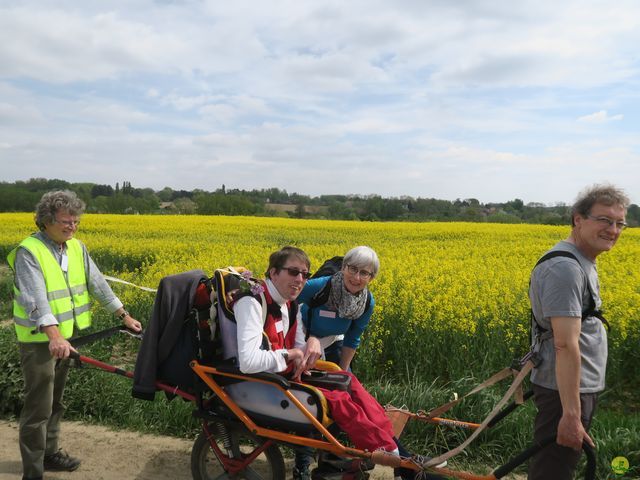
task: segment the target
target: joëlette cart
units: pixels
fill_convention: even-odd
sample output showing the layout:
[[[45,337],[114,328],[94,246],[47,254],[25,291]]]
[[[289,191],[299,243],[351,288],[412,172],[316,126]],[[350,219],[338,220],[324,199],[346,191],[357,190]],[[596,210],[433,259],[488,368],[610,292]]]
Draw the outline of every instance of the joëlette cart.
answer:
[[[198,282],[196,295],[191,288],[188,311],[184,312],[180,335],[176,342],[182,351],[163,362],[172,366],[164,377],[160,369],[154,388],[194,403],[193,415],[201,420],[202,430],[194,442],[191,455],[192,477],[197,480],[228,479],[261,479],[282,480],[286,478],[281,446],[309,446],[320,452],[319,466],[313,473],[313,479],[337,479],[352,480],[367,479],[372,468],[377,464],[395,468],[402,467],[424,473],[421,478],[455,478],[471,480],[490,480],[502,478],[543,448],[555,441],[554,437],[533,445],[490,473],[483,475],[434,466],[458,453],[484,429],[494,425],[516,408],[519,402],[506,403],[530,369],[530,362],[519,370],[505,369],[471,392],[467,396],[513,373],[517,377],[500,405],[480,424],[442,418],[438,416],[457,403],[460,399],[428,412],[413,413],[391,407],[386,408],[398,437],[408,419],[474,430],[473,434],[460,446],[434,459],[426,457],[402,458],[383,451],[364,451],[345,445],[336,426],[332,421],[322,394],[314,385],[325,387],[348,388],[336,364],[319,361],[318,368],[302,383],[294,382],[280,375],[268,373],[244,374],[234,365],[222,359],[221,331],[232,313],[227,307],[228,293],[238,287],[237,269],[219,269],[211,279],[203,275]],[[80,354],[74,354],[77,363],[91,365],[108,372],[134,379],[133,373]],[[585,480],[595,479],[595,454],[589,445],[583,444],[587,459]],[[117,332],[117,327],[73,340],[76,347]],[[156,298],[156,306],[162,302],[162,281],[180,279],[180,275],[163,278]],[[176,368],[175,358],[191,358]],[[523,401],[531,396],[531,392],[526,392]]]

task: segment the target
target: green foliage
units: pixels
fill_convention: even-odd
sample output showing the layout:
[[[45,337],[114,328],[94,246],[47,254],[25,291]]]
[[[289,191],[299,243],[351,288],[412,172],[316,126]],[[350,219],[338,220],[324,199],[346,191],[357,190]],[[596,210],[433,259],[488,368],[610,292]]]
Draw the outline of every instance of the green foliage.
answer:
[[[4,371],[0,377],[0,415],[15,415],[19,410],[21,403],[22,381],[18,349],[15,336],[12,318],[12,301],[13,297],[12,276],[8,265],[0,263],[0,363]]]
[[[18,348],[14,331],[13,322],[8,322],[4,321],[0,327],[0,366],[2,364],[3,372],[0,376],[0,415],[5,416],[14,416],[18,414],[22,404],[22,391],[23,385]]]
[[[529,445],[532,433],[532,420],[535,411],[531,402],[527,402],[493,427],[487,430],[460,455],[450,461],[450,465],[457,469],[465,469],[477,471],[479,465],[494,467],[504,464],[514,455]],[[463,378],[444,384],[437,382],[426,384],[416,379],[420,377],[416,369],[412,371],[408,369],[399,382],[397,378],[385,380],[368,385],[373,394],[380,400],[383,405],[389,403],[395,406],[405,406],[411,411],[428,410],[452,400],[454,392],[461,396],[485,379],[471,377]],[[436,425],[416,420],[408,421],[401,440],[410,450],[431,456],[441,454],[459,445],[471,434],[470,430]],[[442,417],[477,423],[481,423],[506,391],[509,382],[505,381],[466,399]]]
[[[90,366],[84,365],[80,368],[71,370],[65,396],[69,416],[76,419],[117,427],[183,437],[194,436],[199,425],[191,415],[193,405],[177,397],[169,402],[163,393],[158,393],[153,402],[135,399],[131,396],[132,380],[119,376],[112,375]]]
[[[596,478],[614,478],[610,469],[611,461],[618,456],[626,457],[630,465],[630,471],[626,474],[615,478],[640,478],[640,412],[626,414],[600,407],[596,413],[590,433],[596,444],[598,471]],[[636,396],[636,410],[638,408]]]
[[[162,213],[166,210],[183,214],[285,216],[284,212],[267,208],[271,204],[281,204],[292,208],[290,216],[298,218],[325,218],[338,220],[391,221],[459,221],[505,223],[524,223],[566,225],[570,223],[570,208],[565,205],[548,206],[534,202],[526,204],[520,199],[499,203],[482,203],[474,198],[452,201],[429,198],[400,197],[384,198],[379,195],[324,195],[312,197],[275,188],[252,190],[228,189],[224,186],[212,192],[197,189],[192,191],[176,190],[166,187],[156,192],[149,188],[136,188],[126,181],[122,182],[123,187],[89,183],[72,183],[55,179],[49,180],[40,178],[12,183],[0,182],[0,212],[19,211],[32,211],[43,193],[53,189],[72,189],[87,203],[87,211],[93,213],[141,214]],[[640,206],[633,204],[628,208],[627,221],[632,226],[638,226],[640,222]],[[159,202],[173,202],[161,212]]]
[[[512,325],[527,318],[523,298],[500,298],[500,303],[509,305],[502,324],[491,323],[494,316],[480,311],[471,312],[478,325],[475,330],[436,329],[435,311],[417,315],[421,307],[402,297],[403,290],[417,291],[435,282],[430,269],[423,268],[413,276],[420,279],[417,288],[409,288],[402,282],[390,282],[390,289],[376,296],[379,311],[385,312],[376,318],[358,351],[354,370],[383,404],[406,405],[412,410],[429,409],[450,399],[453,391],[461,395],[524,352],[514,352]],[[85,366],[71,371],[66,394],[67,417],[170,435],[191,436],[197,426],[191,415],[192,405],[179,399],[168,402],[161,393],[154,402],[135,400],[130,395],[132,381]],[[612,353],[608,378],[613,380],[607,391],[603,393],[592,431],[598,443],[599,478],[606,478],[612,457],[624,454],[635,466],[639,465],[640,425],[637,373],[631,368],[638,364],[638,332],[632,330],[622,339],[623,328],[613,329],[610,339]],[[452,462],[456,467],[474,469],[479,464],[497,466],[530,443],[533,412],[531,403],[516,411],[495,428],[484,433],[467,451]],[[0,331],[0,363],[4,368],[0,381],[0,415],[15,415],[19,409],[22,384],[15,337],[10,321],[5,320]],[[102,269],[122,278],[122,274],[144,272],[157,266],[154,248],[124,249],[116,255],[106,247],[97,247],[90,250]],[[433,454],[458,444],[465,438],[465,432],[415,423],[407,428],[404,440],[416,452]],[[83,353],[128,370],[132,369],[139,344],[133,339],[115,337],[82,349]],[[448,259],[457,251],[462,252],[456,261],[467,262],[469,241],[478,242],[478,232],[449,231],[445,232],[416,232],[414,237],[404,237],[412,246],[411,255],[419,255],[413,239],[432,235],[446,245]],[[464,402],[452,412],[453,418],[480,422],[506,390],[504,386],[490,389]],[[300,244],[305,238],[321,236],[310,221],[304,230],[260,227],[266,232],[261,241],[269,245]],[[153,295],[115,284],[114,289],[134,316],[144,321],[149,318]],[[193,248],[185,242],[188,231],[180,227],[180,235],[170,235],[176,242],[176,265],[183,265],[182,252]],[[497,297],[480,278],[474,278],[464,296],[470,304],[469,291],[493,298]],[[135,243],[144,244],[167,240],[151,229],[138,228]],[[0,271],[0,292],[3,300],[10,298],[11,284],[7,267]],[[96,309],[94,331],[113,325],[115,320],[102,310]],[[103,235],[101,228],[88,221],[82,225],[84,234]],[[384,335],[382,349],[373,343],[371,334],[379,327]],[[518,261],[520,237],[507,249],[513,256],[509,261]],[[236,239],[238,229],[229,232],[213,229],[218,237],[229,235],[229,244]],[[3,319],[10,318],[10,301],[2,304]],[[115,240],[119,245],[129,239],[126,232]],[[524,350],[528,341],[523,333],[519,346]],[[517,269],[512,265],[504,271],[512,276]],[[425,319],[407,324],[398,319]],[[382,288],[382,278],[378,278],[373,288]],[[436,255],[435,245],[430,245],[429,255]],[[384,298],[394,299],[381,309]],[[443,276],[443,283],[448,285],[450,276]],[[618,262],[629,265],[633,271],[634,262]],[[363,225],[357,222],[349,227],[359,228]],[[452,271],[457,273],[462,270],[452,265]],[[130,225],[135,225],[134,219],[128,216]],[[456,241],[466,248],[455,248]],[[499,283],[499,276],[488,283]],[[456,314],[457,324],[464,320]],[[153,217],[161,223],[165,217]],[[336,248],[330,243],[328,251]]]
[[[3,262],[0,262],[0,321],[11,319],[12,311],[13,287],[13,276],[7,264]]]

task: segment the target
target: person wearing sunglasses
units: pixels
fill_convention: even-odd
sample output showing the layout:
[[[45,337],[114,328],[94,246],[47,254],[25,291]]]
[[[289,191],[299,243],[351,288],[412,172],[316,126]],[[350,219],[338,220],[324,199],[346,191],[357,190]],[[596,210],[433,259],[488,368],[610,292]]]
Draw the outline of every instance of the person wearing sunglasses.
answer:
[[[14,288],[13,315],[24,381],[24,401],[19,424],[19,442],[23,467],[23,479],[42,479],[43,470],[75,471],[81,462],[58,448],[60,422],[64,409],[62,399],[68,372],[70,351],[75,351],[68,340],[74,333],[91,325],[91,297],[97,300],[109,311],[117,316],[128,328],[137,332],[141,330],[141,324],[125,310],[122,303],[114,294],[82,243],[75,237],[85,205],[72,191],[52,191],[44,194],[36,207],[35,222],[40,231],[24,239],[8,256],[8,262],[14,274]]]
[[[304,344],[295,344],[298,307],[295,300],[302,290],[309,275],[310,260],[303,250],[291,246],[287,246],[271,254],[265,280],[261,284],[263,293],[256,295],[247,293],[236,295],[232,303],[237,322],[237,359],[240,370],[245,373],[270,372],[287,372],[291,374],[301,366],[304,355]],[[263,311],[263,297],[267,308],[266,317]]]
[[[310,261],[305,252],[295,247],[287,246],[271,254],[262,293],[248,292],[239,293],[232,303],[236,323],[237,347],[236,357],[240,370],[244,373],[266,372],[283,374],[295,380],[317,360],[316,353],[309,355],[307,351],[310,347],[309,340],[305,341],[300,324],[301,320],[296,300],[302,291],[310,275]],[[351,377],[350,391],[330,390],[319,387],[327,401],[333,420],[347,435],[357,448],[373,451],[381,449],[405,456],[411,456],[394,437],[392,426],[382,406],[364,388],[353,374],[347,373]],[[294,468],[294,479],[311,480],[311,474],[308,469],[302,472]],[[408,471],[402,473],[402,478],[415,478],[415,472]],[[424,478],[440,478],[435,476],[428,476]],[[266,306],[266,316],[263,310]],[[311,340],[312,348],[315,342]]]
[[[533,351],[541,361],[532,371],[531,378],[537,412],[534,429],[534,438],[537,442],[556,434],[556,442],[542,450],[529,463],[529,480],[557,479],[564,480],[573,479],[583,443],[595,446],[588,433],[596,405],[598,393],[604,390],[607,356],[607,341],[606,322],[601,312],[600,286],[596,266],[596,257],[612,249],[626,226],[625,220],[629,199],[623,191],[611,185],[595,185],[581,193],[572,208],[572,229],[568,238],[558,243],[541,258],[532,271],[529,290],[532,317]]]

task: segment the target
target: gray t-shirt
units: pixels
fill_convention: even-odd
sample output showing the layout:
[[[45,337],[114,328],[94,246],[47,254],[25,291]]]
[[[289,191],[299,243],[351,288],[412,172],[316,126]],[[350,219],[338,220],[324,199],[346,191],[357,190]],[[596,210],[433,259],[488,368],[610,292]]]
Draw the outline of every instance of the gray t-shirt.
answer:
[[[595,263],[582,255],[575,245],[562,240],[549,251],[561,250],[570,252],[576,256],[580,265],[575,260],[565,257],[554,257],[538,265],[532,273],[529,294],[533,313],[540,326],[551,331],[550,317],[582,317],[582,312],[589,307],[591,294],[587,285],[588,281],[596,303],[595,307],[599,310],[601,303],[598,276]],[[591,316],[582,321],[579,342],[581,357],[580,393],[592,393],[604,390],[607,357],[608,353],[606,331],[601,320]],[[539,352],[543,362],[534,369],[531,376],[532,383],[547,388],[557,390],[555,352],[553,338],[542,341]]]

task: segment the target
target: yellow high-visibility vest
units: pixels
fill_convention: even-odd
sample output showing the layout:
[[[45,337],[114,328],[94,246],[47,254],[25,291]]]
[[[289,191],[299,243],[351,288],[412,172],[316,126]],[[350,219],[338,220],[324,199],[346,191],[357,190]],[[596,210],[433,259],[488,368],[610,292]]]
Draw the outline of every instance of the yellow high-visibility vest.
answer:
[[[10,252],[7,259],[10,266],[14,271],[15,256],[19,248],[24,248],[30,252],[38,262],[42,270],[46,286],[47,297],[52,313],[58,321],[58,328],[64,339],[69,338],[73,335],[74,323],[79,330],[91,326],[90,299],[87,285],[82,244],[74,238],[66,242],[67,246],[68,269],[66,277],[60,265],[48,247],[38,238],[31,236],[22,241],[17,247]],[[46,334],[38,332],[25,309],[18,301],[20,293],[14,283],[13,317],[17,336],[19,342],[27,343],[48,342]]]

